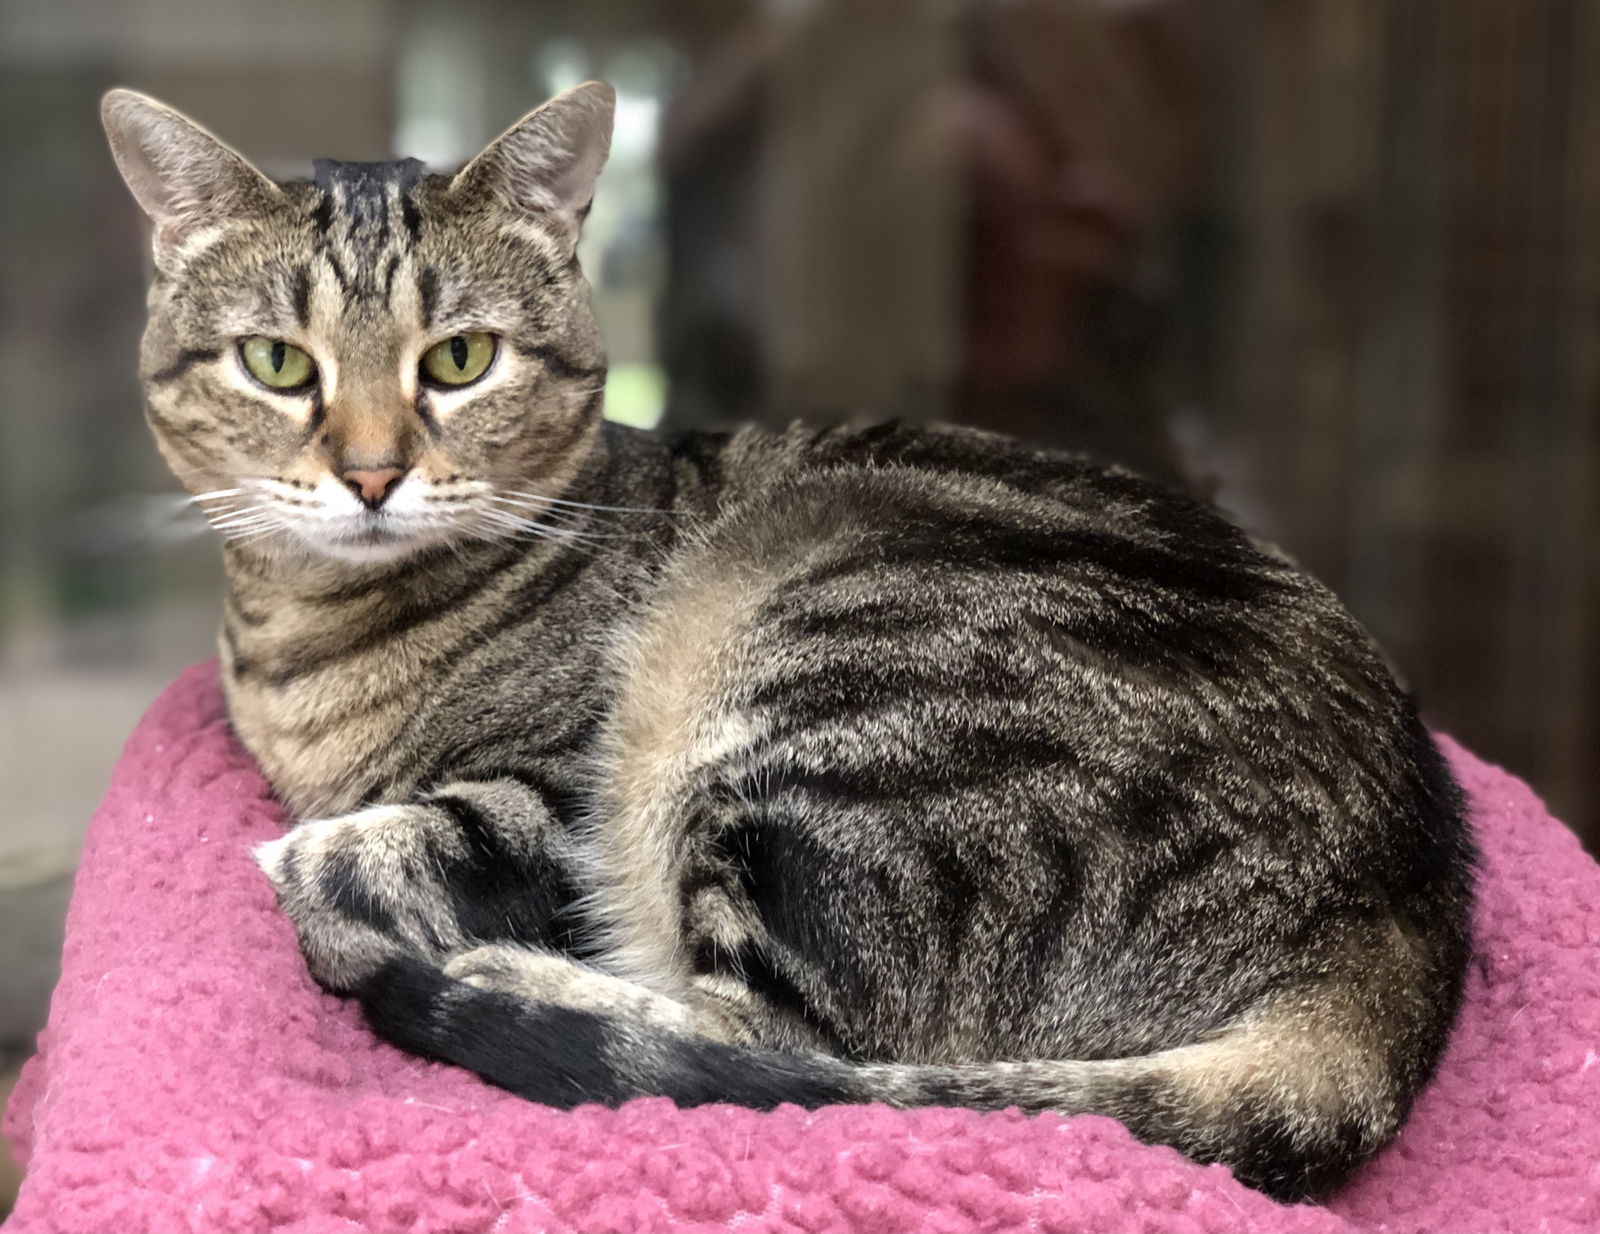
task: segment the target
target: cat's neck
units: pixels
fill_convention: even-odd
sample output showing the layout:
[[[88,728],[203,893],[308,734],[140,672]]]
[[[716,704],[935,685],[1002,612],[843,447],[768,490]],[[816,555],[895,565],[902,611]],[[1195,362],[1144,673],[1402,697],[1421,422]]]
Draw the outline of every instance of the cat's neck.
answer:
[[[345,810],[374,787],[400,774],[384,760],[395,738],[454,658],[504,615],[503,596],[533,594],[548,570],[575,587],[596,568],[607,576],[610,540],[585,542],[514,535],[490,540],[465,540],[390,562],[347,562],[320,556],[261,551],[253,546],[231,547],[224,553],[228,581],[219,651],[224,688],[233,724],[284,800],[298,813]],[[602,446],[574,479],[557,490],[568,500],[620,505],[602,479],[612,469]]]
[[[399,595],[413,587],[433,569],[469,569],[479,561],[504,555],[506,540],[478,540],[432,547],[400,558],[383,561],[347,561],[300,548],[224,544],[223,555],[228,601],[260,604],[336,604],[341,597],[378,594]]]

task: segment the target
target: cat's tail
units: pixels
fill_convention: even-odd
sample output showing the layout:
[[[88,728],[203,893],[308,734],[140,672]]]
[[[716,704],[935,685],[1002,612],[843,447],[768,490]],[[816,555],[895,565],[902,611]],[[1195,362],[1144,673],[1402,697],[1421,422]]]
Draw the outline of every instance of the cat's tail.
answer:
[[[409,1051],[464,1067],[489,1082],[531,1100],[564,1108],[590,1102],[614,1105],[638,1096],[667,1096],[684,1106],[723,1102],[756,1108],[878,1102],[899,1106],[947,1105],[1100,1114],[1119,1119],[1141,1140],[1174,1146],[1195,1160],[1227,1164],[1242,1181],[1285,1200],[1327,1190],[1393,1135],[1426,1073],[1402,1075],[1377,1028],[1310,995],[1252,1012],[1212,1040],[1138,1057],[1087,1061],[1041,1060],[957,1065],[859,1064],[827,1055],[787,1053],[682,1035],[636,1021],[538,1002],[458,981],[425,962],[407,957],[387,962],[358,992],[367,1016],[380,1035]]]

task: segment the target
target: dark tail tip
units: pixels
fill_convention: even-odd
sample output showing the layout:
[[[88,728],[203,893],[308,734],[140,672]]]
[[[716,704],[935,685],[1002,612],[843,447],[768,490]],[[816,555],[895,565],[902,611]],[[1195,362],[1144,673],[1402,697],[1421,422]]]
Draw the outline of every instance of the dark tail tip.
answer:
[[[449,993],[460,984],[448,977],[437,967],[411,956],[399,955],[387,961],[361,983],[355,993],[369,1024],[378,1036],[406,1050],[434,1059],[448,1061],[441,1052],[439,1035],[429,1029],[437,1023]]]
[[[787,1102],[808,1106],[872,1099],[857,1083],[853,1066],[840,1060],[741,1047],[699,1037],[662,1033],[634,1023],[561,1006],[535,1003],[452,979],[435,966],[410,956],[396,956],[377,969],[355,992],[370,1025],[380,1037],[411,1053],[466,1068],[492,1084],[534,1101],[565,1108],[589,1101],[615,1105],[637,1096],[668,1096],[683,1106],[723,1102],[765,1109]]]
[[[413,1054],[465,1068],[492,1084],[532,1100],[566,1109],[589,1100],[613,1104],[632,1096],[608,1060],[611,1025],[600,1017],[568,1008],[529,1003],[505,993],[482,989],[448,977],[436,966],[407,955],[390,959],[362,983],[356,994],[370,1025],[380,1037]]]

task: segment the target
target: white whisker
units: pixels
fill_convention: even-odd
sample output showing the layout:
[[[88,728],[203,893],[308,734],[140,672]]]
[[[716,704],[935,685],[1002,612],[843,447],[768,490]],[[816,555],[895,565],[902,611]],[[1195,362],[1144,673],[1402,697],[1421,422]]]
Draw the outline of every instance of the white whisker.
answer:
[[[208,519],[223,518],[256,512],[267,508],[268,503],[260,503],[254,506],[242,507],[230,506],[218,510],[205,512]]]
[[[241,512],[241,513],[213,520],[211,524],[214,529],[221,531],[256,524],[265,524],[275,521],[274,516],[265,512]]]
[[[551,505],[607,512],[671,515],[672,511],[660,508],[613,506],[577,502],[536,493],[514,490],[506,490],[511,496],[527,498]]]
[[[581,531],[576,527],[545,523],[528,518],[526,521],[554,532],[584,536],[599,539],[625,539],[638,538],[643,532],[621,532]],[[587,516],[560,510],[551,510],[496,494],[491,496],[493,500],[519,508],[535,510],[549,519],[573,520]],[[496,510],[492,512],[508,518],[522,518],[507,511]]]
[[[474,523],[467,524],[471,533],[481,538],[492,539],[543,539],[562,543],[574,549],[597,552],[606,546],[595,542],[595,536],[562,528],[556,528],[493,509],[479,509],[470,513]]]
[[[534,510],[545,517],[570,521],[589,519],[593,516],[585,512],[554,509],[544,505],[519,500],[498,494],[490,494],[492,500],[522,509]]]

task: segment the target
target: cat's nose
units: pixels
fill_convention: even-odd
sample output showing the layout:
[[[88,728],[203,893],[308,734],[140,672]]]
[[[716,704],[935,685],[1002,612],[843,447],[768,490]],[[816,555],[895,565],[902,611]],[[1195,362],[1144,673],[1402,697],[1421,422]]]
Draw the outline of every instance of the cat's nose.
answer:
[[[340,476],[344,484],[371,510],[377,510],[393,491],[400,480],[406,473],[402,468],[390,467],[377,469],[351,469],[343,471]]]

